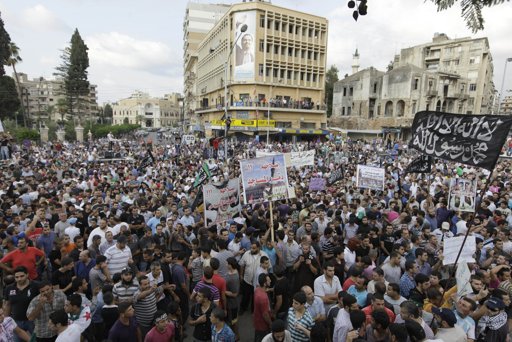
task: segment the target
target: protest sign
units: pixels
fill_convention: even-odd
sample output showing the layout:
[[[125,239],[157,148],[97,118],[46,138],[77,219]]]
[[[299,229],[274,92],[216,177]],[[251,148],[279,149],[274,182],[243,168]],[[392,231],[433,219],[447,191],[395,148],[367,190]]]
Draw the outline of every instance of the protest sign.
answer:
[[[203,185],[204,211],[205,215],[205,224],[208,226],[224,222],[230,219],[241,210],[239,188],[239,178],[235,178],[218,185],[211,183]]]
[[[326,181],[324,178],[319,177],[315,177],[310,179],[309,187],[309,191],[321,191],[325,189]]]
[[[484,168],[488,170],[493,170],[512,123],[512,116],[496,115],[481,115],[453,114],[438,112],[422,111],[415,115],[412,127],[412,137],[409,146],[425,154],[439,158]]]
[[[465,236],[456,236],[458,237],[445,238],[443,242],[444,243],[443,252],[444,257],[443,261],[443,265],[447,265],[454,264],[456,261],[457,255],[462,246]],[[474,236],[468,236],[464,247],[461,252],[458,262],[462,262],[475,263],[473,256],[476,251],[476,240]]]
[[[431,159],[432,157],[426,155],[422,155],[412,161],[407,167],[404,172],[404,174],[413,173],[430,173],[431,171]]]
[[[473,180],[458,178],[452,178],[450,181],[450,186],[449,199],[448,201],[450,210],[466,212],[474,212],[475,210],[476,201],[477,181]]]
[[[327,182],[329,184],[327,185],[331,185],[342,179],[343,179],[343,177],[344,171],[342,166],[338,167],[340,168],[334,170],[331,172]]]
[[[284,199],[288,199],[288,180],[284,154],[275,155],[245,160],[241,160],[240,163],[245,204],[251,204]]]
[[[366,188],[375,190],[379,190],[383,191],[385,183],[385,169],[381,168],[372,167],[364,165],[357,165],[357,169],[356,186],[360,188]]]
[[[286,153],[286,163],[287,167],[295,167],[299,168],[305,166],[311,165],[312,167],[314,164],[315,154],[315,150],[310,150],[306,151],[294,152]]]
[[[182,138],[183,143],[187,144],[185,145],[190,145],[194,144],[196,140],[194,135],[183,135]]]

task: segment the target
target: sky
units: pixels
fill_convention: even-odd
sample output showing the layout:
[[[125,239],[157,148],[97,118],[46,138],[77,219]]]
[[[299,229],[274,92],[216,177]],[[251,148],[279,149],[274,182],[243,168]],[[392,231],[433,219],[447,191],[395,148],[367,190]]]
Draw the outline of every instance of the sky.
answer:
[[[128,97],[136,90],[144,91],[154,96],[183,91],[183,21],[188,0],[0,0],[1,16],[12,41],[18,45],[23,62],[17,65],[18,72],[27,73],[30,78],[52,78],[64,48],[70,44],[71,35],[77,27],[89,50],[89,81],[98,86],[98,104],[112,102]],[[357,47],[359,52],[361,69],[372,66],[383,71],[400,49],[429,42],[436,32],[445,33],[451,38],[472,37],[488,37],[494,62],[494,80],[496,88],[500,91],[506,58],[512,57],[512,27],[509,23],[512,7],[511,2],[483,10],[486,28],[474,36],[461,17],[460,0],[448,11],[438,12],[432,0],[368,0],[368,15],[354,21],[346,0],[273,0],[272,4],[324,17],[329,20],[329,30],[327,66],[336,65],[339,70],[339,78],[351,72],[352,55]],[[505,81],[504,93],[512,88],[512,63],[508,63]],[[200,3],[219,3],[223,1],[195,0]],[[241,1],[225,0],[230,4]]]

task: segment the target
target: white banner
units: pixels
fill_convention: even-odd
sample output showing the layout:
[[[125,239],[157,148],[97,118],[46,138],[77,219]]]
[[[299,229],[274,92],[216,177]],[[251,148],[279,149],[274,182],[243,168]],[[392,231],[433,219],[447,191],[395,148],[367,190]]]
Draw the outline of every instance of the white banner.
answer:
[[[315,150],[307,150],[309,151],[294,152],[286,153],[285,157],[286,159],[286,163],[287,167],[291,167],[292,166],[297,167],[301,167],[309,165],[313,166],[314,165],[315,155]]]
[[[471,288],[470,280],[471,274],[468,266],[466,262],[461,262],[463,263],[458,263],[456,271],[457,293],[457,299],[468,294],[473,293],[472,286]]]
[[[464,238],[464,236],[457,236],[459,237],[446,238],[444,239],[443,256],[444,254],[443,265],[454,264],[458,253],[461,248]],[[474,263],[476,262],[473,256],[476,251],[476,240],[474,236],[468,236],[459,258],[458,262],[463,262]]]
[[[385,183],[385,169],[381,168],[372,167],[364,165],[357,165],[357,171],[356,186],[360,188],[366,188],[370,189],[383,191]]]
[[[182,138],[183,143],[187,145],[191,145],[194,144],[196,140],[194,135],[183,135]]]

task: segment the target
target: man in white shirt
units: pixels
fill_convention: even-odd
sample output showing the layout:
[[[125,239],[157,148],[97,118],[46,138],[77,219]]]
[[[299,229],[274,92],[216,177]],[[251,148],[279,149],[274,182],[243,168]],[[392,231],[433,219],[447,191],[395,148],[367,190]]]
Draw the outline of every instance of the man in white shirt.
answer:
[[[58,338],[57,336],[56,342],[80,341],[81,332],[79,326],[75,324],[68,324],[68,315],[63,309],[52,312],[49,316],[49,327],[58,333]]]
[[[89,236],[87,243],[87,247],[89,248],[92,244],[92,240],[95,235],[99,235],[101,238],[101,243],[102,243],[106,242],[106,238],[105,235],[107,231],[111,231],[112,233],[112,228],[108,227],[107,222],[104,218],[99,221],[99,227],[93,229]]]
[[[338,277],[334,273],[335,270],[334,265],[331,261],[324,263],[324,274],[316,278],[314,282],[314,294],[323,300],[325,312],[326,314],[331,306],[336,305],[338,298],[338,292],[342,290],[341,284]]]
[[[122,235],[117,239],[117,244],[113,246],[106,250],[105,255],[107,259],[107,264],[109,271],[110,275],[114,275],[121,272],[126,266],[133,263],[132,256],[130,248],[125,245],[127,240],[126,236]]]

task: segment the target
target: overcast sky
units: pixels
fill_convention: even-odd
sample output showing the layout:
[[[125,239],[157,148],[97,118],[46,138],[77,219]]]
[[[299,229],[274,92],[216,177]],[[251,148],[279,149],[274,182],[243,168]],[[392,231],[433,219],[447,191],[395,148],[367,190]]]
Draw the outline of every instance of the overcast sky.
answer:
[[[60,62],[61,50],[67,46],[76,27],[88,46],[90,59],[89,78],[90,82],[98,85],[99,104],[128,97],[134,90],[141,90],[157,96],[172,92],[182,92],[183,20],[188,0],[0,0],[1,15],[12,40],[19,46],[23,62],[17,66],[17,70],[28,74],[30,78],[44,77],[52,79],[55,68]],[[340,78],[351,70],[352,55],[355,49],[359,48],[361,68],[372,66],[384,70],[395,54],[403,48],[431,41],[435,32],[444,32],[451,38],[473,36],[460,16],[460,7],[458,3],[450,10],[438,13],[432,0],[368,0],[368,15],[355,22],[345,0],[273,0],[272,4],[325,17],[329,20],[328,66],[335,64],[340,71]],[[512,57],[512,26],[509,21],[512,14],[512,3],[507,3],[484,11],[486,29],[474,37],[488,37],[494,61],[494,77],[496,88],[500,90],[506,57]],[[504,90],[512,89],[512,63],[509,62]],[[222,1],[200,0],[195,2],[205,3]],[[228,1],[224,3],[236,3],[240,1]]]

